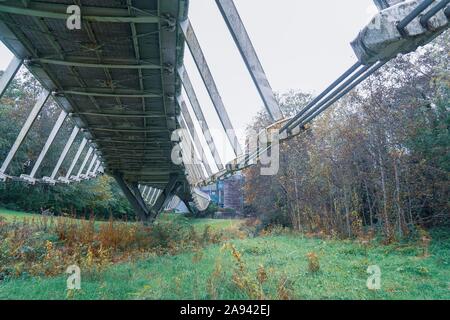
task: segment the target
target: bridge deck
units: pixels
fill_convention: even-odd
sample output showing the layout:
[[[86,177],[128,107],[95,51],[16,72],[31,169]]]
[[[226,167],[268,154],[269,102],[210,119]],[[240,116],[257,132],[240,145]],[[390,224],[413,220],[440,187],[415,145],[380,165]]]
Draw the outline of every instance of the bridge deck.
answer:
[[[3,41],[16,56],[24,60],[31,71],[47,89],[55,93],[55,99],[66,111],[70,112],[74,120],[85,132],[102,157],[107,171],[122,173],[126,180],[163,189],[172,173],[181,173],[183,168],[171,164],[171,132],[177,128],[176,116],[179,112],[175,97],[179,94],[181,85],[174,72],[182,63],[184,40],[180,33],[176,20],[187,15],[187,0],[136,0],[121,1],[99,0],[79,1],[82,6],[83,21],[81,30],[71,30],[66,26],[67,6],[75,2],[66,0],[40,1],[1,1],[0,5],[9,7],[0,14],[0,33]],[[122,17],[134,17],[123,21]]]

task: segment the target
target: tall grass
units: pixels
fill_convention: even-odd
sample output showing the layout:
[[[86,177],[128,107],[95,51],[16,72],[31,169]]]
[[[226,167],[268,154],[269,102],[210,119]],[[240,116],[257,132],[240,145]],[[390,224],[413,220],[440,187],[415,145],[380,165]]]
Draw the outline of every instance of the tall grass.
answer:
[[[97,224],[94,219],[86,220],[80,220],[61,218],[42,217],[9,222],[4,219],[0,219],[0,280],[28,275],[35,276],[52,276],[62,274],[68,266],[76,264],[86,272],[93,274],[97,273],[112,264],[125,261],[130,261],[154,255],[174,255],[182,252],[197,250],[207,245],[218,243],[235,236],[233,233],[214,230],[207,226],[202,229],[195,228],[181,219],[162,219],[150,227],[139,223],[129,223],[110,221],[106,223]]]

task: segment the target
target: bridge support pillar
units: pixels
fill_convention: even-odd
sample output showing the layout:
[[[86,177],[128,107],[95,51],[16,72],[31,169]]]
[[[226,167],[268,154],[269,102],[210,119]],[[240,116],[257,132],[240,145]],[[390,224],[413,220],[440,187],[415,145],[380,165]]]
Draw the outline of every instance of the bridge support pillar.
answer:
[[[138,186],[138,184],[133,184],[133,183],[129,185],[131,190],[134,194],[136,198],[139,203],[139,205],[146,209],[148,212],[148,209],[145,201],[143,197],[143,193],[141,191]]]
[[[12,160],[25,139],[43,107],[47,101],[50,95],[50,91],[44,90],[38,99],[35,105],[31,111],[16,140],[10,150],[0,169],[0,181],[4,181],[9,177],[5,174]]]
[[[85,138],[84,137],[73,160],[67,172],[65,177],[61,177],[58,179],[62,182],[66,183],[70,183],[70,181],[69,179],[73,170],[81,155],[81,154],[85,147],[87,143],[87,139]]]
[[[99,172],[99,169],[101,165],[101,161],[99,160],[98,159],[94,168],[89,175],[92,178],[98,177],[97,176]]]
[[[76,176],[72,176],[71,179],[72,179],[79,182],[80,180],[81,182],[81,176],[87,164],[87,163],[91,156],[94,150],[92,147],[89,147],[88,151],[82,163]]]
[[[130,203],[139,219],[144,222],[148,222],[151,217],[150,212],[142,198],[139,188],[137,183],[133,183],[129,185],[123,178],[123,176],[119,174],[113,174],[114,177],[124,194]]]
[[[96,155],[95,153],[86,172],[84,175],[81,175],[81,178],[88,180],[91,176],[90,173],[94,166],[98,157],[97,153]]]
[[[50,147],[54,141],[67,116],[68,115],[66,111],[62,110],[49,136],[30,174],[31,175],[27,175],[23,174],[19,177],[27,181],[31,184],[35,184],[36,180],[35,178],[36,174],[40,167]]]
[[[153,213],[152,220],[155,220],[156,218],[163,209],[167,205],[170,200],[172,195],[175,194],[179,186],[178,183],[178,175],[172,175],[170,178],[169,182],[164,189],[157,198],[154,205],[152,209]]]
[[[182,200],[182,201],[185,205],[191,215],[194,215],[195,213],[195,212],[190,204],[191,203],[187,200]]]
[[[67,155],[80,129],[76,126],[75,126],[64,148],[52,173],[50,177],[43,177],[43,181],[50,184],[54,184],[56,183],[55,179],[57,174],[58,174],[59,170]]]

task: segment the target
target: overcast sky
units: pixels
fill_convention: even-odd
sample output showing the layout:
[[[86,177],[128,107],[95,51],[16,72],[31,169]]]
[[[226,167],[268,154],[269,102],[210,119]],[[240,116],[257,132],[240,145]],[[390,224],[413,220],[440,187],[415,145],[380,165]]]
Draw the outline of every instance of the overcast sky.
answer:
[[[349,44],[357,35],[360,30],[377,11],[372,0],[347,0],[343,1],[329,0],[235,0],[236,5],[245,24],[274,91],[282,93],[291,89],[317,93],[338,77],[345,70],[357,60]],[[256,91],[224,22],[213,0],[190,0],[190,18],[236,131],[241,135],[246,126],[263,105]],[[193,81],[208,122],[213,131],[222,129],[220,124],[194,65],[190,55],[187,51],[185,63],[188,71]],[[4,46],[0,44],[0,69],[4,69],[12,56]],[[233,158],[227,146],[221,152],[225,161]],[[212,136],[219,141],[219,132]]]

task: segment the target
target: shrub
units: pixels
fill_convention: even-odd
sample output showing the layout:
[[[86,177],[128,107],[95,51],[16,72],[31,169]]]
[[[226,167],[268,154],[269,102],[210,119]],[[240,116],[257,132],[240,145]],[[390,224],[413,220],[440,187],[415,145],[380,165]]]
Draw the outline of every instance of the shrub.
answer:
[[[25,274],[40,276],[51,276],[64,273],[67,266],[75,264],[91,277],[98,275],[100,271],[111,264],[150,255],[176,254],[185,251],[198,250],[209,244],[221,242],[223,238],[222,234],[213,230],[208,225],[202,232],[198,232],[183,219],[162,219],[153,225],[148,227],[140,223],[108,222],[99,223],[92,220],[78,220],[60,217],[54,218],[43,217],[38,219],[25,220],[21,222],[0,222],[0,280],[10,277],[18,277]]]
[[[320,264],[319,259],[317,254],[313,252],[309,252],[307,255],[308,261],[308,268],[309,272],[314,273],[318,272],[320,269]]]

